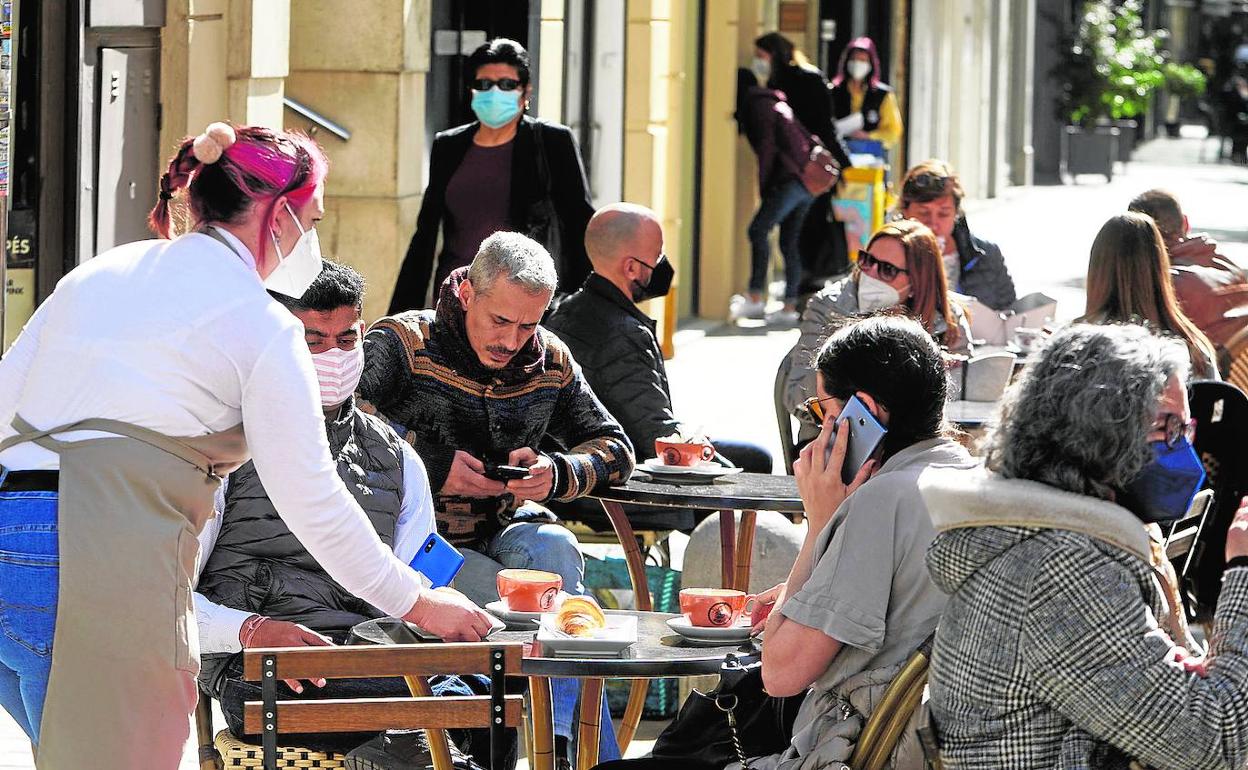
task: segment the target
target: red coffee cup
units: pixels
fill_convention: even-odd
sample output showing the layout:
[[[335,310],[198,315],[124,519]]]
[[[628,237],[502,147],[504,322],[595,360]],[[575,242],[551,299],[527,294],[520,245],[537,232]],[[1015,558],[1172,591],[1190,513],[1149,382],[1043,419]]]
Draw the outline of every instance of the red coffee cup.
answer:
[[[707,440],[682,442],[673,440],[657,439],[655,443],[656,456],[663,464],[671,466],[692,466],[704,461],[709,461],[715,456],[715,450],[712,444]]]
[[[690,588],[680,590],[679,599],[681,612],[693,626],[704,627],[728,627],[737,623],[744,612],[752,610],[756,596],[740,591],[725,589],[699,588]]]
[[[562,579],[557,573],[524,569],[504,569],[497,572],[496,583],[500,598],[509,610],[520,612],[547,612],[552,610],[557,596],[562,587]]]

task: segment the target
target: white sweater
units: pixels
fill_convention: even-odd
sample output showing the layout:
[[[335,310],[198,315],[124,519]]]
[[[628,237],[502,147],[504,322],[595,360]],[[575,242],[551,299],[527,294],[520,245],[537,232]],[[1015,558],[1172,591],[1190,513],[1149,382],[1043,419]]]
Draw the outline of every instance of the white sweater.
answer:
[[[293,533],[336,581],[349,591],[387,613],[400,616],[409,611],[421,590],[417,575],[384,546],[339,477],[330,456],[314,369],[299,321],[265,292],[256,270],[254,257],[238,239],[221,230],[234,250],[204,234],[188,234],[171,241],[143,241],[116,247],[66,274],[0,362],[0,439],[12,435],[11,421],[16,413],[40,429],[88,418],[112,418],[174,436],[206,435],[243,423],[251,455],[263,485]],[[0,453],[0,463],[13,470],[58,469],[58,455],[27,442]],[[73,441],[102,435],[77,431],[56,438]]]

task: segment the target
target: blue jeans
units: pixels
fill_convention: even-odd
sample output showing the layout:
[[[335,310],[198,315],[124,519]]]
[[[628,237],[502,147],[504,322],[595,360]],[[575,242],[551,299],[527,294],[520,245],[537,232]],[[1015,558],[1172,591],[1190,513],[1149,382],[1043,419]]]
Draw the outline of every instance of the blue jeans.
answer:
[[[749,286],[751,292],[765,292],[770,256],[768,237],[772,229],[779,223],[780,229],[779,243],[784,262],[785,284],[785,301],[797,301],[802,269],[799,242],[802,226],[814,198],[799,180],[794,179],[770,189],[764,193],[758,210],[749,225],[747,232],[751,247],[751,271]]]
[[[38,745],[41,717],[48,684],[58,596],[59,552],[57,520],[57,493],[48,491],[0,492],[0,630],[0,702],[25,732],[33,744]]]
[[[498,599],[496,576],[499,568],[537,569],[559,574],[563,581],[564,590],[572,594],[584,594],[584,558],[574,535],[561,524],[531,521],[512,524],[492,538],[481,552],[464,549],[465,562],[453,585],[480,606]],[[567,738],[574,736],[573,726],[579,694],[579,683],[574,679],[551,679],[555,734]],[[620,754],[604,696],[599,761],[618,759]]]

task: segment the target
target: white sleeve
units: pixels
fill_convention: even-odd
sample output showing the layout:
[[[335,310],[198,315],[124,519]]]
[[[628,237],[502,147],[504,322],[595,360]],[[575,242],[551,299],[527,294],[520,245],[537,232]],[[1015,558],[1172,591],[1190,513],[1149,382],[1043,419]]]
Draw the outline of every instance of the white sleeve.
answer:
[[[237,652],[242,649],[239,636],[243,622],[254,613],[239,610],[215,603],[197,591],[193,598],[200,643],[200,654],[228,653]],[[205,525],[198,536],[200,547],[199,558],[196,573],[198,577],[212,552],[221,528],[224,505],[224,494],[228,478],[218,492],[215,506],[215,514]]]
[[[403,454],[403,488],[400,515],[397,523],[394,541],[394,553],[400,561],[409,564],[426,538],[435,530],[432,497],[426,472],[423,462],[413,448],[405,442],[401,442]]]
[[[43,326],[49,313],[49,308],[54,298],[50,297],[39,306],[23,328],[11,347],[0,359],[0,435],[10,433],[10,426],[25,386],[28,373],[36,355]]]
[[[260,352],[251,371],[243,374],[242,417],[255,468],[269,497],[289,529],[330,576],[351,593],[390,615],[400,617],[409,611],[422,590],[416,574],[382,543],[366,516],[342,482],[331,459],[315,373],[307,346],[293,321]]]

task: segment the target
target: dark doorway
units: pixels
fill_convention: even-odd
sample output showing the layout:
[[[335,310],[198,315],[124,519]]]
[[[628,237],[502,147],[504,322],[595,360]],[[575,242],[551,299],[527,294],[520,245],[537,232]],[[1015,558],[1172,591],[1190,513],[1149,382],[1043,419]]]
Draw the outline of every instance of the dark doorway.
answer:
[[[540,8],[540,0],[525,2],[514,0],[434,0],[432,11],[431,55],[426,98],[426,146],[430,146],[434,134],[438,131],[471,122],[474,118],[471,111],[464,65],[471,52],[482,43],[496,37],[506,37],[517,41],[529,51],[535,70],[538,56],[535,34],[540,17],[534,15]]]

